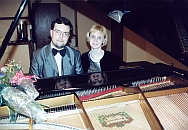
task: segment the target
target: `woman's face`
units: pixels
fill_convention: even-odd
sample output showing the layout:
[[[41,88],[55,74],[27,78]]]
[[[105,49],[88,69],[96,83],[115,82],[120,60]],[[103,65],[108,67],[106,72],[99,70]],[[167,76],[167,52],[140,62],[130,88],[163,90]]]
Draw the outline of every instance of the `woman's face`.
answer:
[[[89,39],[90,45],[92,49],[96,49],[101,48],[104,41],[104,34],[103,33],[99,31],[94,31],[96,32],[91,32],[90,35]]]
[[[105,82],[105,80],[101,73],[94,73],[90,75],[90,77],[91,85],[94,86],[103,85]]]

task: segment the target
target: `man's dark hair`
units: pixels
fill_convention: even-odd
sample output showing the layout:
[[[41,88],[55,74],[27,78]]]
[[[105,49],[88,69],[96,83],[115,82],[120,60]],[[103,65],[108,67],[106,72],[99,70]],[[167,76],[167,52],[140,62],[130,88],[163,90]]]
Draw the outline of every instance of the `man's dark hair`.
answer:
[[[51,23],[51,28],[53,31],[55,24],[55,23],[60,24],[64,24],[69,26],[70,28],[70,36],[74,35],[73,34],[73,26],[69,19],[68,19],[64,17],[59,17]]]

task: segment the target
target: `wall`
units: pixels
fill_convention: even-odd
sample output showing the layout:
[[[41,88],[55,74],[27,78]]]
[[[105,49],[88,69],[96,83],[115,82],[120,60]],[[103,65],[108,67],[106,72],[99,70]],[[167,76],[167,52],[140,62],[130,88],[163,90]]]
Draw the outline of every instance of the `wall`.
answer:
[[[86,38],[86,34],[89,30],[94,24],[100,24],[104,25],[107,29],[107,32],[109,37],[108,41],[108,45],[106,46],[106,50],[111,50],[111,34],[110,30],[111,26],[110,22],[111,20],[105,15],[98,11],[94,8],[91,6],[87,6],[89,5],[85,2],[79,2],[73,3],[65,1],[53,0],[42,0],[38,1],[34,0],[31,0],[31,4],[32,2],[49,3],[60,3],[61,12],[61,16],[67,17],[72,23],[74,27],[74,33],[77,35],[78,45],[76,49],[79,49],[81,53],[83,53],[89,50],[89,47],[87,45]],[[3,66],[9,60],[14,60],[17,62],[25,63],[23,65],[24,73],[28,73],[29,68],[30,60],[29,58],[23,58],[22,52],[20,56],[19,56],[17,50],[20,50],[19,51],[23,49],[23,46],[19,46],[16,51],[15,47],[12,49],[7,49],[4,54],[2,59],[1,60],[0,66]],[[15,0],[17,1],[11,0],[7,0],[9,1],[0,1],[0,17],[14,17],[20,5],[22,0]],[[4,31],[0,31],[0,37],[4,37],[6,34],[8,30],[13,19],[9,20],[0,20],[0,29]],[[11,41],[16,41],[17,39],[17,31],[16,28],[10,40]],[[22,15],[22,17],[28,17],[28,7],[27,5]],[[75,46],[76,44],[76,38],[75,36],[72,40],[71,46]],[[15,48],[16,56],[10,56],[12,50],[13,52]],[[24,48],[26,49],[25,51],[26,55],[30,53],[29,52],[28,48]],[[28,37],[30,41],[30,35],[29,26],[28,27]],[[77,4],[77,12],[73,9],[76,4]],[[29,23],[30,22],[26,19],[23,21],[27,20],[29,25]],[[9,8],[9,10],[6,9]]]
[[[125,26],[123,29],[123,61],[127,62],[146,61],[153,63],[157,63],[159,62],[164,63],[170,65],[174,65],[174,67],[177,67],[188,71],[188,67],[187,67],[155,46],[146,40],[136,34],[127,28]],[[78,2],[77,9],[77,16],[78,36],[78,43],[79,49],[81,53],[82,53],[89,50],[85,43],[85,35],[92,25],[97,24],[101,24],[105,26],[108,30],[109,37],[109,41],[106,50],[111,50],[111,23],[111,19],[106,15],[97,10],[91,6],[84,2]]]
[[[111,49],[111,19],[106,15],[102,13],[98,10],[96,10],[96,9],[85,2],[77,2],[77,18],[78,36],[78,44],[79,50],[82,54],[83,53],[89,50],[88,46],[87,45],[86,38],[86,34],[90,29],[93,25],[98,24],[105,26],[107,29],[108,37],[108,41],[107,45],[105,49],[110,51]]]
[[[89,49],[86,43],[86,34],[89,30],[94,24],[99,24],[104,25],[107,29],[108,34],[109,36],[108,43],[106,47],[106,50],[111,50],[111,19],[106,15],[102,13],[93,7],[82,1],[76,2],[75,5],[77,2],[77,12],[68,4],[64,1],[54,0],[40,0],[40,2],[47,2],[47,3],[51,2],[56,3],[56,2],[60,3],[61,9],[61,15],[66,17],[70,19],[73,24],[75,28],[74,32],[76,33],[78,40],[78,48],[81,53],[83,53],[89,50]],[[150,43],[144,39],[128,29],[124,27],[123,42],[123,59],[125,62],[146,61],[154,63],[160,62],[165,63],[170,65],[172,64],[176,67],[181,68],[187,70],[187,67],[183,65]],[[13,17],[16,13],[21,2],[21,0],[9,0],[7,1],[0,1],[0,17]],[[11,20],[0,20],[0,37],[6,36],[6,32],[7,32],[11,22]],[[24,70],[26,70],[25,72],[26,74],[29,67],[29,65],[28,67],[30,60],[29,58],[22,58],[23,54],[24,53],[20,53],[20,55],[16,53],[16,57],[12,56],[10,57],[16,58],[18,62],[27,63],[27,65],[23,65]],[[15,29],[14,33],[11,38],[13,41],[17,39],[17,34]],[[27,13],[28,8],[26,7],[22,16],[28,16],[28,11]],[[3,61],[1,60],[0,66],[4,65],[6,59],[8,58],[4,58],[5,60]],[[25,48],[25,52],[26,56],[27,57],[27,53],[29,53],[29,49]],[[11,54],[9,48],[9,50],[5,52],[6,54],[4,55],[7,55]],[[72,44],[75,44],[76,40],[74,39]],[[32,0],[32,2],[33,2],[37,0]],[[8,57],[9,56],[4,56],[4,57]],[[23,48],[23,46],[20,47]],[[6,9],[8,8],[9,10]],[[77,26],[77,31],[76,29]]]
[[[1,60],[0,65],[1,66],[5,65],[8,61],[9,60],[13,60],[22,64],[23,71],[24,73],[28,73],[29,71],[30,60],[29,55],[29,49],[27,45],[20,45],[16,46],[8,46]],[[14,17],[22,1],[23,0],[1,0],[0,3],[0,17]],[[38,1],[34,0],[31,0],[31,2],[51,3],[60,3],[61,13],[61,15],[67,17],[72,23],[74,27],[75,27],[76,26],[75,17],[75,11],[71,8],[68,6],[57,0],[42,0]],[[9,19],[11,20],[0,20],[0,30],[1,28],[0,34],[0,38],[5,36],[13,20],[14,19]],[[16,27],[10,40],[11,41],[16,41],[17,39],[17,29]],[[28,7],[27,5],[21,17],[28,17]],[[29,21],[28,19],[20,19],[28,22],[28,39],[31,40],[30,33],[29,28],[30,30]],[[74,37],[71,44],[73,46],[75,46],[76,42],[76,40]],[[74,29],[74,32],[76,32],[75,28]],[[49,26],[51,26],[50,24]]]
[[[0,17],[14,17],[17,12],[18,9],[21,3],[21,0],[15,0],[17,1],[9,0],[3,0],[1,1],[0,2]],[[0,37],[4,37],[6,34],[13,20],[14,19],[9,19],[11,20],[0,20],[0,29],[1,29],[0,33]],[[15,28],[15,30],[10,40],[10,41],[14,41],[17,40],[17,31]],[[28,17],[28,8],[26,7],[22,15],[22,17]],[[27,20],[25,19],[21,19],[25,21]]]
[[[29,71],[29,67],[28,67],[30,63],[29,50],[28,45],[24,45],[14,46],[10,45],[12,46],[7,46],[6,51],[5,51],[0,63],[0,67],[4,65],[9,61],[7,60],[13,60],[18,63],[21,63],[23,70],[24,73],[28,73]],[[21,0],[14,1],[12,0],[4,0],[0,1],[0,17],[14,17],[17,12],[18,9],[21,3]],[[13,20],[14,19],[11,19],[7,20],[0,20],[0,38],[3,37],[5,37],[8,30]],[[16,41],[17,39],[17,29],[16,27],[10,40],[11,41]],[[27,5],[21,17],[28,17],[28,8]],[[26,19],[22,19],[21,20],[26,21],[30,22]],[[30,36],[30,35],[29,31],[28,32],[28,36]],[[28,31],[29,30],[29,26],[28,25]],[[31,39],[30,38],[30,37],[27,38]]]
[[[1,60],[0,67],[6,64],[8,60],[11,60],[17,62],[15,63],[20,63],[22,65],[23,73],[27,73],[26,74],[29,72],[29,68],[30,62],[29,63],[30,58],[28,45],[19,45],[17,46],[13,45],[9,45],[6,50]]]

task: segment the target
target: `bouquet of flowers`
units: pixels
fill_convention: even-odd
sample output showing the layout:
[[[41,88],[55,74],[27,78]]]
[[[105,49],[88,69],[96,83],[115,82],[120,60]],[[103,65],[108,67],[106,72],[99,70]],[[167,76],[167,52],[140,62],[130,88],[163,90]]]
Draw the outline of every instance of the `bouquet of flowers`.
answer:
[[[9,110],[9,113],[10,121],[16,121],[18,113],[26,116],[38,122],[47,120],[46,114],[41,105],[34,100],[39,94],[35,88],[33,84],[38,77],[34,75],[30,76],[26,76],[23,74],[21,64],[19,64],[13,61],[9,61],[6,65],[0,68],[0,106],[4,105],[8,106]]]

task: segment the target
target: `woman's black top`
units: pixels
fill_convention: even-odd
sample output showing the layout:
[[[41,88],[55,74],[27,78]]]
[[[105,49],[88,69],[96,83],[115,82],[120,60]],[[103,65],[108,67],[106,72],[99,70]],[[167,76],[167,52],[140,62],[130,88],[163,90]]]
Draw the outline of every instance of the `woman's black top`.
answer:
[[[104,56],[101,58],[100,63],[101,71],[107,71],[118,70],[120,65],[120,61],[119,57],[113,54],[112,52],[108,51],[104,51]],[[83,53],[81,57],[82,66],[83,66],[84,73],[87,73],[90,66],[90,62],[91,60],[89,56],[89,51],[84,53]]]

